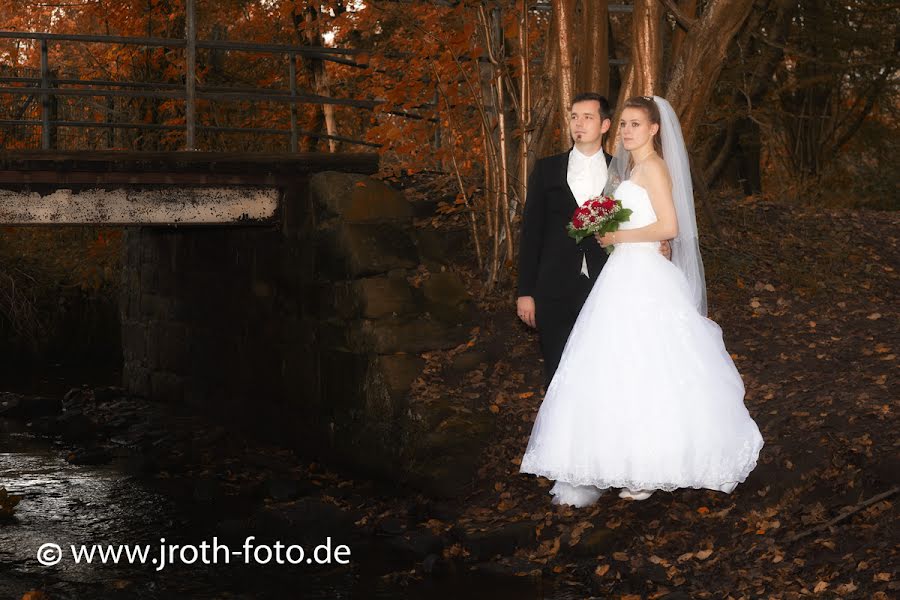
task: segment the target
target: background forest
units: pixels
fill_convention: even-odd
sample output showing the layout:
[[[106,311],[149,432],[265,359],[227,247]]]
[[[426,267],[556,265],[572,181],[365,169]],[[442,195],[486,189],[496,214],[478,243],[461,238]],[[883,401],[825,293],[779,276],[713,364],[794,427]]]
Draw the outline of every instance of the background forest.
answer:
[[[396,597],[531,597],[510,583],[557,586],[558,597],[675,600],[690,598],[897,598],[897,372],[900,275],[898,185],[900,0],[620,0],[351,0],[0,0],[0,145],[5,153],[45,147],[62,150],[182,151],[186,149],[186,49],[186,2],[196,5],[196,150],[227,153],[378,152],[381,177],[414,204],[417,228],[435,228],[451,269],[475,300],[469,342],[426,353],[407,400],[421,414],[433,414],[438,440],[459,441],[461,473],[477,458],[477,473],[464,472],[463,497],[440,503],[340,472],[204,420],[157,421],[164,403],[114,396],[121,360],[118,304],[123,235],[116,227],[3,227],[0,237],[0,373],[10,392],[45,393],[15,377],[70,366],[53,383],[65,391],[66,412],[95,418],[101,431],[132,430],[149,453],[137,465],[172,489],[176,480],[206,519],[211,499],[233,484],[254,509],[278,496],[328,504],[324,513],[286,506],[292,528],[319,527],[334,508],[378,542],[375,554],[397,554],[404,561],[377,580],[403,589]],[[538,158],[568,149],[567,109],[574,94],[588,90],[604,92],[617,107],[631,95],[660,94],[676,108],[689,146],[710,309],[745,385],[745,402],[766,442],[758,467],[733,496],[689,488],[636,503],[609,496],[583,511],[549,505],[550,481],[519,475],[518,468],[542,397],[537,334],[515,316],[515,269],[527,174]],[[109,504],[82,502],[68,466],[57,472],[63,494],[76,495],[80,528],[93,511],[103,532],[117,530]],[[140,43],[22,39],[23,32],[152,38]],[[152,529],[155,518],[142,505],[117,517]],[[40,530],[58,521],[58,496],[48,493],[53,511],[32,520]],[[472,572],[489,577],[459,591],[445,584]],[[71,92],[42,105],[39,82]],[[433,275],[423,263],[406,280],[415,287]],[[94,460],[91,448],[78,447],[65,460]],[[0,527],[0,555],[4,545],[22,529]],[[188,590],[200,574],[215,578],[218,572],[193,570],[184,579]],[[114,588],[129,598],[135,588],[115,575]],[[265,90],[270,98],[250,101],[247,89]],[[615,371],[598,369],[598,387]],[[41,120],[47,113],[57,124],[43,131]],[[418,580],[425,596],[407,593]],[[209,583],[220,593],[230,582]],[[291,53],[263,45],[290,45]]]
[[[528,170],[537,158],[569,148],[565,110],[574,93],[597,89],[619,104],[631,94],[666,95],[680,116],[691,153],[702,229],[719,234],[722,203],[747,198],[795,206],[897,209],[898,72],[900,5],[889,0],[637,0],[626,6],[602,0],[414,1],[196,0],[196,24],[198,39],[339,48],[342,53],[297,56],[294,70],[298,94],[335,99],[340,104],[295,104],[216,97],[214,91],[244,88],[291,89],[288,55],[199,48],[197,58],[198,86],[214,92],[197,102],[198,149],[228,152],[289,152],[292,112],[300,132],[299,151],[380,153],[383,177],[408,190],[408,196],[437,202],[433,226],[452,224],[468,228],[480,295],[509,290]],[[111,294],[117,280],[118,230],[6,228],[0,244],[5,259],[0,270],[0,309],[22,339],[37,340],[49,325],[37,317],[51,287]],[[55,121],[107,124],[102,127],[53,127],[55,149],[179,150],[185,148],[185,102],[179,98],[81,96],[57,96],[51,110]],[[0,31],[178,38],[185,36],[185,0],[19,0],[0,3]],[[107,82],[103,84],[52,84],[58,87],[183,90],[186,65],[184,48],[50,40],[47,64],[50,79]],[[39,95],[0,93],[0,144],[7,150],[41,147],[41,104]],[[26,87],[41,74],[41,43],[35,40],[0,38],[0,74],[6,87]],[[231,128],[265,128],[252,135]],[[127,124],[151,125],[155,128],[131,129]]]

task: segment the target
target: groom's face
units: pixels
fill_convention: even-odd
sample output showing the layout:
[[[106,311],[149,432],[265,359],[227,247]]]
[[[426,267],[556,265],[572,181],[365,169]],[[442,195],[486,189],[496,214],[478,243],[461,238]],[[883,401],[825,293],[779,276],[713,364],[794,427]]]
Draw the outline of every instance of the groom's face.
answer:
[[[609,129],[612,122],[608,119],[602,119],[600,112],[600,103],[595,100],[586,100],[572,104],[569,124],[571,137],[576,144],[589,144],[600,142],[603,136]]]

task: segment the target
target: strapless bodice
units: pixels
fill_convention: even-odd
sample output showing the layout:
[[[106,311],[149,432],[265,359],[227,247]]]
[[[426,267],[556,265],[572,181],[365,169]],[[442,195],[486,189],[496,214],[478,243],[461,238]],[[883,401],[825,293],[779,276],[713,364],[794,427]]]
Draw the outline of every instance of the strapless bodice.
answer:
[[[657,217],[646,189],[634,183],[630,179],[621,183],[614,193],[614,197],[622,202],[622,207],[633,210],[629,220],[619,225],[621,230],[635,229],[649,225],[657,221]],[[621,243],[616,246],[629,247],[644,247],[658,249],[660,242],[638,242],[636,243]]]
[[[627,222],[621,224],[620,229],[633,229],[643,227],[653,223],[657,221],[657,217],[651,203],[648,193],[646,189],[634,183],[630,180],[626,180],[621,183],[615,192],[615,198],[621,201],[623,208],[627,208],[633,210],[632,214]]]

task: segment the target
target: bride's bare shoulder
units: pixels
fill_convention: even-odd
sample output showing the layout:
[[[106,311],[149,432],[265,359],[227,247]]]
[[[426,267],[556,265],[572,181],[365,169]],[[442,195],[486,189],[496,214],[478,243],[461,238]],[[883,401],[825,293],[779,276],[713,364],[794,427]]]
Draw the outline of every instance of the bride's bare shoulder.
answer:
[[[645,176],[653,183],[666,186],[671,188],[671,178],[666,164],[663,158],[658,155],[655,155],[646,160],[643,166],[645,166]]]
[[[656,155],[650,157],[643,161],[635,171],[632,177],[639,184],[647,188],[659,186],[671,187],[671,180],[667,166],[663,158]]]

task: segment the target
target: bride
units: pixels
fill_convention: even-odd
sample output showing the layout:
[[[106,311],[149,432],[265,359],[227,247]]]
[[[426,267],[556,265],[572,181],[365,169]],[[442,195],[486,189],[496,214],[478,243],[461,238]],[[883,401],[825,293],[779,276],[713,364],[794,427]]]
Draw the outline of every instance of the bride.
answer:
[[[698,243],[689,165],[678,118],[665,98],[634,97],[626,101],[620,124],[621,140],[616,159],[621,176],[631,172],[615,191],[615,197],[634,212],[618,231],[597,238],[603,246],[615,247],[583,306],[538,413],[519,471],[555,480],[552,503],[591,506],[607,488],[623,488],[619,496],[643,501],[656,490],[672,491],[678,488],[704,488],[730,493],[754,470],[764,439],[744,406],[744,384],[725,347],[719,325],[706,318],[706,291]],[[671,263],[658,252],[659,241],[674,238]]]

